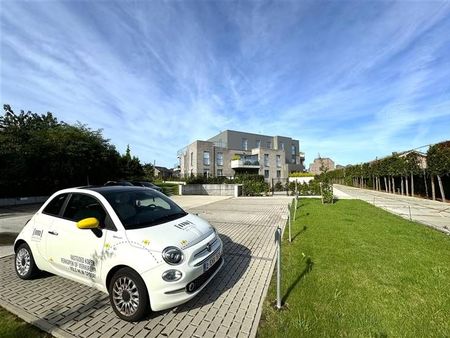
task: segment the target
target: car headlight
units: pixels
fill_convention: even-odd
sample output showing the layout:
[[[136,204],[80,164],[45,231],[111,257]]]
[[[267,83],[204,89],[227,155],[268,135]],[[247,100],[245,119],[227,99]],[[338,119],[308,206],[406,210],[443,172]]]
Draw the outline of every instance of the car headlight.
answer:
[[[166,271],[162,274],[162,278],[164,281],[171,282],[177,281],[182,277],[182,273],[180,271],[176,270],[169,270],[167,271]]]
[[[176,265],[181,263],[183,259],[183,254],[181,250],[179,248],[175,247],[166,247],[162,252],[162,256],[165,262],[171,265]]]

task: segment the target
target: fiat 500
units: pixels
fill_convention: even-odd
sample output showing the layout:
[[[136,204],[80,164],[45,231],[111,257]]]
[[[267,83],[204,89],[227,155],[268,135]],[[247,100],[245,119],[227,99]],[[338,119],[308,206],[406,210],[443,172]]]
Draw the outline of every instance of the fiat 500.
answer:
[[[90,187],[66,189],[55,193],[27,223],[15,241],[15,267],[17,275],[23,279],[32,279],[42,270],[88,285],[109,294],[111,304],[118,317],[128,321],[137,321],[147,315],[150,310],[159,311],[182,304],[197,295],[214,277],[223,265],[222,251],[224,246],[215,228],[199,217],[187,213],[170,199],[157,191],[139,187],[112,186],[108,187]]]

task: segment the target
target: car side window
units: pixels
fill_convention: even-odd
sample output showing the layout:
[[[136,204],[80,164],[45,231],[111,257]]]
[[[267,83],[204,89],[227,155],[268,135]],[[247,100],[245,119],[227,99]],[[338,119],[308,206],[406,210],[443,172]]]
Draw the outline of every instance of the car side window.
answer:
[[[106,213],[105,209],[102,206],[99,201],[91,196],[82,194],[72,194],[72,195],[66,207],[64,212],[63,217],[64,218],[77,222],[85,218],[94,217],[98,219],[102,228],[105,225]]]
[[[59,214],[64,203],[68,195],[69,194],[60,194],[53,198],[45,208],[44,207],[43,213],[54,216],[59,216]]]

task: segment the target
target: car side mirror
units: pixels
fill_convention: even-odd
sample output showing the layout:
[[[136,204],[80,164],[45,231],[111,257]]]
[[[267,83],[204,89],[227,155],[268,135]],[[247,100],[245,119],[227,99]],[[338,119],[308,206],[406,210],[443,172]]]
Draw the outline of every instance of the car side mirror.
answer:
[[[99,221],[97,218],[91,217],[90,218],[86,218],[81,220],[76,223],[78,228],[81,229],[98,229],[99,227]]]

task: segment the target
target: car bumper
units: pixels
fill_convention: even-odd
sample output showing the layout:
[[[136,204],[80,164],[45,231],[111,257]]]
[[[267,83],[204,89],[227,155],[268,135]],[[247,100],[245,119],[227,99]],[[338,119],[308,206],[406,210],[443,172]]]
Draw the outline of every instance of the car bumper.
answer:
[[[183,276],[182,280],[178,282],[164,282],[164,287],[156,289],[153,289],[147,285],[149,292],[151,307],[153,311],[159,311],[171,308],[177,306],[186,302],[193,298],[203,290],[220,270],[225,262],[222,255],[219,260],[205,272],[191,271]],[[188,291],[188,286],[189,288],[192,291]]]

